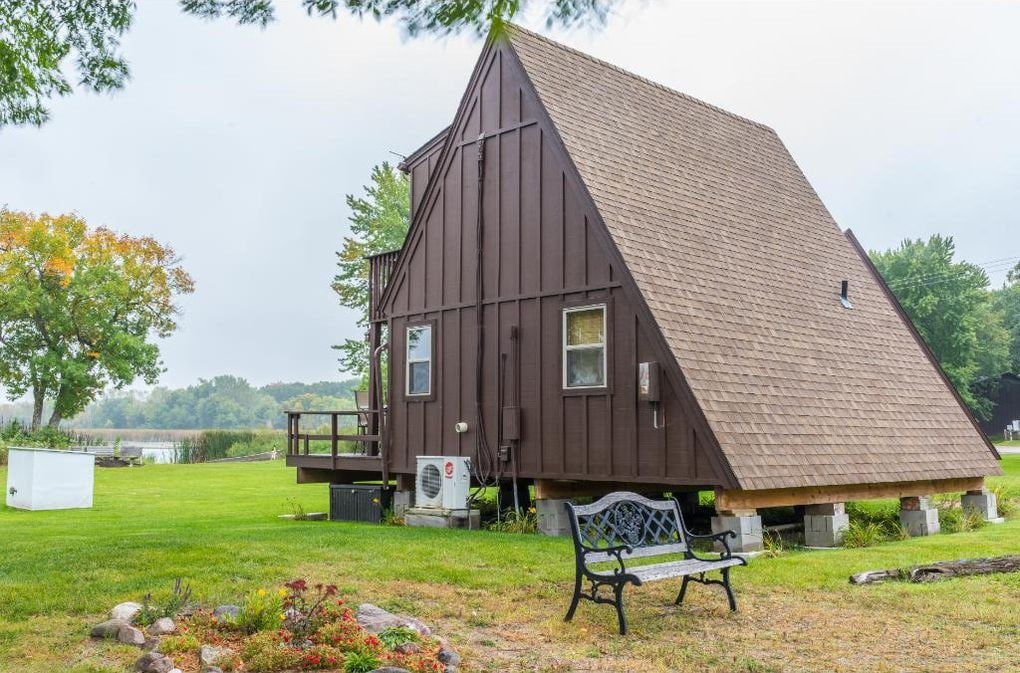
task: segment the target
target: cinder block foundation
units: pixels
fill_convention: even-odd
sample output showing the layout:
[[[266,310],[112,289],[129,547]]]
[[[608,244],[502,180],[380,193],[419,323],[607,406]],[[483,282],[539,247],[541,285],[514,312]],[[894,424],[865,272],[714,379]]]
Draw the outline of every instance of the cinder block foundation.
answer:
[[[845,503],[829,503],[831,504],[811,505],[804,507],[804,527],[805,545],[809,547],[836,547],[842,544],[843,538],[849,526],[849,515],[845,512]]]
[[[551,536],[567,536],[571,535],[569,517],[565,505],[569,501],[565,499],[537,499],[535,503],[538,520],[538,528],[541,533]]]
[[[470,510],[460,509],[456,510],[433,508],[407,508],[404,512],[404,524],[413,527],[452,528],[467,528],[475,530],[480,529],[480,511],[474,509]]]
[[[763,535],[761,517],[757,515],[756,510],[747,510],[745,511],[723,512],[711,519],[711,528],[713,534],[731,530],[736,533],[736,538],[728,538],[727,542],[731,551],[737,553],[745,553],[761,551],[763,547]],[[723,551],[722,544],[716,543],[716,551]]]
[[[932,505],[930,496],[914,496],[900,498],[900,521],[910,536],[925,536],[940,533],[940,527],[937,508]]]
[[[999,521],[996,495],[986,489],[985,490],[969,491],[961,497],[962,510],[970,512],[977,512],[985,521]]]
[[[404,518],[407,510],[413,507],[415,492],[408,490],[402,491],[394,491],[392,503],[394,517],[399,518]]]

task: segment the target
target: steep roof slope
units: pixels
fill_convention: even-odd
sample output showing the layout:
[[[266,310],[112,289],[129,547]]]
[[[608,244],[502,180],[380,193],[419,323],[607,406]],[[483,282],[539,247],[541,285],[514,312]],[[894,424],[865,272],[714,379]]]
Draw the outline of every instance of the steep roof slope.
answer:
[[[755,489],[969,477],[998,473],[994,455],[850,241],[844,236],[773,130],[639,77],[516,27],[508,38],[544,104],[624,260],[704,412],[742,488]],[[842,279],[848,279],[854,309],[841,308],[839,292]]]

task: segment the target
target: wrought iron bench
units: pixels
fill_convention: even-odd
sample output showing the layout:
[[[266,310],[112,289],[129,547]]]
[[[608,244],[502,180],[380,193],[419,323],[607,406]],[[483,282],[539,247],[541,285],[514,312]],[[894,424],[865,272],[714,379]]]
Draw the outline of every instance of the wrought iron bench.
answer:
[[[736,601],[730,584],[729,571],[732,566],[746,565],[746,559],[731,553],[726,538],[737,536],[733,530],[707,536],[689,533],[685,525],[677,500],[654,501],[631,492],[614,492],[589,505],[575,506],[566,502],[575,550],[576,576],[573,597],[564,621],[572,619],[581,598],[597,603],[614,605],[617,612],[620,633],[626,635],[627,629],[622,597],[623,588],[629,583],[638,586],[650,581],[681,577],[683,581],[675,605],[681,604],[691,581],[722,585],[726,591],[731,611],[736,609]],[[724,551],[716,558],[699,555],[690,546],[696,540],[720,541]],[[682,554],[682,559],[646,565],[627,567],[625,560]],[[722,579],[705,579],[706,572],[721,570]],[[613,598],[600,596],[599,591],[603,586],[612,588]],[[582,583],[586,578],[591,584],[590,591],[582,592]]]

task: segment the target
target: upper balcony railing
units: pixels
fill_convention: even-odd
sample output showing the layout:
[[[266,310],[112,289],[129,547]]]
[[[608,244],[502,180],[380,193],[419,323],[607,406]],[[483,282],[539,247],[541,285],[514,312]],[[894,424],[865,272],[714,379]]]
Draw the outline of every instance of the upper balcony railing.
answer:
[[[380,308],[381,299],[395,267],[400,250],[393,250],[366,257],[369,263],[369,315],[371,320],[382,319]]]

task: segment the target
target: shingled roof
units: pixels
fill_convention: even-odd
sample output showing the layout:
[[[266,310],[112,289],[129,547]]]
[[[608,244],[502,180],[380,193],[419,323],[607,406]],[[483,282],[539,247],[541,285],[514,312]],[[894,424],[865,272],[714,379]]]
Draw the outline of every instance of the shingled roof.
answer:
[[[512,28],[508,38],[557,130],[624,261],[675,357],[742,489],[755,489],[890,482],[982,476],[999,472],[994,453],[854,243],[844,235],[773,130],[518,28]],[[839,298],[840,282],[848,279],[853,309],[842,308]]]

